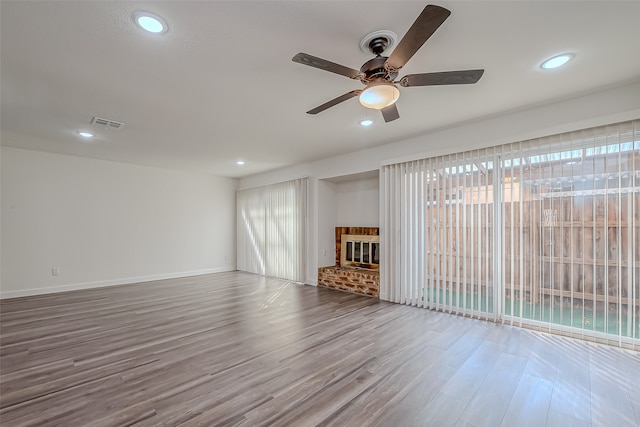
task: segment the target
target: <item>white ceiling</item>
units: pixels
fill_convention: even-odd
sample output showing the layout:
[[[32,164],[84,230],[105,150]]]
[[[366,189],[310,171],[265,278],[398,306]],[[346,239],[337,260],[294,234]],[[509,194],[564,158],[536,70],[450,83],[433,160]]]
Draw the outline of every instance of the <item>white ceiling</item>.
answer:
[[[147,165],[237,177],[397,141],[443,127],[571,97],[640,79],[640,1],[617,2],[543,1],[444,1],[435,3],[450,9],[453,13],[399,74],[482,68],[486,73],[476,85],[400,88],[399,120],[385,124],[378,111],[364,109],[355,98],[312,117],[304,112],[346,92],[363,87],[360,82],[292,62],[293,54],[304,52],[357,69],[372,56],[359,51],[359,41],[374,30],[391,30],[401,38],[428,2],[412,1],[258,1],[67,2],[1,1],[1,136],[3,145]],[[133,24],[132,14],[143,9],[164,17],[170,30],[162,36],[146,34]],[[577,57],[562,70],[544,71],[537,67],[543,59],[562,52],[575,52]],[[122,130],[111,130],[89,125],[93,115],[126,123]],[[90,143],[81,140],[76,130],[91,130],[97,135]],[[370,128],[361,128],[357,122],[367,115],[376,121]],[[241,167],[234,163],[239,158],[247,162]]]

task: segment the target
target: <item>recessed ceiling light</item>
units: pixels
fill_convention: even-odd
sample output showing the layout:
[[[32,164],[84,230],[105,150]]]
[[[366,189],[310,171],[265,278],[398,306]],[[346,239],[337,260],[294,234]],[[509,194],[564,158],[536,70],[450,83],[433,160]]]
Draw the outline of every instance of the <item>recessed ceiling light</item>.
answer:
[[[540,66],[543,69],[554,69],[560,67],[564,65],[572,59],[575,55],[571,53],[564,53],[566,54],[557,55],[544,61]]]
[[[236,161],[236,164],[239,165],[244,165],[245,163],[245,161],[241,160]]]
[[[152,13],[146,12],[138,12],[134,14],[134,20],[139,27],[151,33],[157,34],[161,34],[165,33],[168,29],[166,22],[160,17]]]
[[[94,137],[94,135],[88,132],[82,131],[77,131],[77,133],[81,136],[85,138],[89,138]]]
[[[365,119],[361,121],[360,120],[360,125],[366,127],[367,127],[373,124],[373,120],[369,119]]]

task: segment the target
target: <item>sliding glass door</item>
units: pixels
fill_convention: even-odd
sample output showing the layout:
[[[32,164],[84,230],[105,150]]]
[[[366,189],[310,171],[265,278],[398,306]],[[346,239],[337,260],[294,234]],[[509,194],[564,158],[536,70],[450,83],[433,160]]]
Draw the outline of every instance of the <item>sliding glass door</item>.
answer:
[[[389,231],[384,234],[390,263],[381,263],[382,282],[396,285],[382,288],[382,299],[483,318],[495,318],[497,298],[495,277],[494,204],[494,184],[493,161],[471,161],[470,156],[456,155],[387,166],[383,171],[383,216],[388,219]]]
[[[506,252],[528,251],[522,262],[507,262],[505,266],[506,277],[523,284],[522,289],[506,288],[504,318],[513,323],[524,323],[573,334],[610,340],[616,336],[621,343],[639,337],[638,300],[640,296],[639,246],[640,204],[640,141],[632,123],[573,133],[559,144],[545,145],[540,153],[513,157],[501,161],[503,193],[508,194],[507,184],[518,183],[517,196],[503,202],[504,222],[503,246]],[[531,276],[523,280],[518,277],[529,270]]]
[[[239,270],[301,282],[305,281],[307,197],[307,177],[281,183],[246,189],[238,190],[236,194],[237,208],[237,264]]]
[[[381,170],[382,228],[381,298],[391,301],[595,339],[617,342],[621,345],[639,345],[640,328],[640,121],[615,125],[452,155],[383,166]]]

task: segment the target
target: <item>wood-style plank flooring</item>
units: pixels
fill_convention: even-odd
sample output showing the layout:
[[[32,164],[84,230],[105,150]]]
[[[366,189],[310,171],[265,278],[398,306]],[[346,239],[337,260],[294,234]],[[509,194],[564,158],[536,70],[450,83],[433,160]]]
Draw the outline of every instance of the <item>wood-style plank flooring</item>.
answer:
[[[279,426],[640,426],[640,353],[422,309],[381,302],[374,299],[237,272],[210,275],[7,300],[0,302],[0,425],[5,426]]]

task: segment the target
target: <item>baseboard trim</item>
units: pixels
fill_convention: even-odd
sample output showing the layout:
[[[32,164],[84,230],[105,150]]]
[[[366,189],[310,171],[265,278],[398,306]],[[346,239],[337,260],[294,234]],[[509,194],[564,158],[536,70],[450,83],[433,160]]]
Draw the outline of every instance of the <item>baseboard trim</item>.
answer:
[[[6,299],[41,295],[79,290],[105,287],[146,282],[150,281],[188,277],[216,273],[233,271],[237,270],[233,267],[220,267],[209,269],[165,274],[116,279],[103,281],[81,283],[43,288],[37,288],[15,291],[0,291],[0,299]]]

